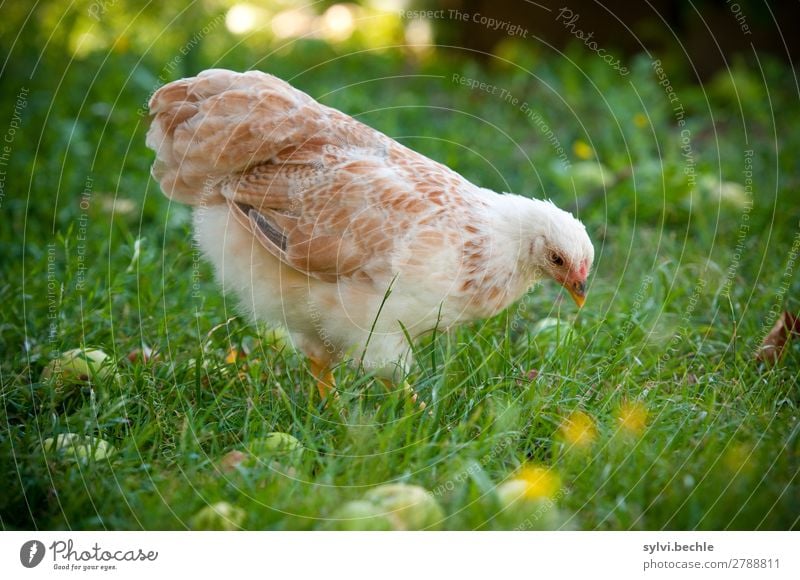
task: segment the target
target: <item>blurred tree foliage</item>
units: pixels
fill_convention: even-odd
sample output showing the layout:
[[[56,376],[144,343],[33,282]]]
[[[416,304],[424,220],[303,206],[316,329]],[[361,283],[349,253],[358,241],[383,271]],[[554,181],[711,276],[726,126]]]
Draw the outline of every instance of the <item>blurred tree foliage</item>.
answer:
[[[726,56],[728,65],[699,85],[693,62],[679,49],[656,48],[658,39],[695,25],[684,23],[673,30],[654,20],[635,20],[642,7],[626,8],[625,24],[639,22],[635,31],[601,32],[621,23],[607,13],[582,12],[579,24],[620,49],[630,75],[625,78],[574,37],[559,51],[535,39],[504,35],[481,60],[470,47],[485,41],[477,31],[447,18],[418,19],[404,12],[424,5],[392,0],[370,0],[358,5],[326,1],[309,8],[290,0],[267,0],[242,3],[232,0],[142,4],[131,0],[79,0],[72,3],[9,3],[0,22],[0,42],[6,58],[0,77],[0,119],[11,119],[23,90],[22,127],[13,148],[14,174],[5,182],[3,209],[12,213],[7,221],[15,232],[37,214],[54,227],[77,212],[77,197],[91,179],[92,190],[141,199],[143,221],[158,215],[165,201],[147,179],[152,154],[144,149],[148,98],[160,85],[211,67],[268,70],[334,107],[338,107],[488,187],[546,197],[590,211],[682,225],[703,202],[708,205],[707,217],[741,206],[742,149],[756,148],[754,166],[763,173],[759,210],[769,217],[782,192],[798,188],[793,134],[774,136],[777,116],[790,118],[797,110],[796,85],[784,62],[759,53]],[[688,181],[674,109],[652,68],[654,59],[661,60],[682,105],[691,134],[695,181]],[[441,5],[524,22],[525,6],[449,0]],[[499,97],[452,82],[454,73],[498,87],[528,105],[546,124]],[[655,2],[667,19],[689,19],[685,5]],[[740,5],[754,28],[764,17],[748,1]],[[547,132],[555,136],[570,163],[561,163]],[[31,196],[53,200],[58,218],[53,222],[53,205],[29,203]],[[648,41],[649,56],[638,44],[624,45],[634,37]],[[720,3],[703,3],[703,10],[719,10]],[[576,2],[571,8],[578,14],[584,4]]]
[[[498,2],[494,0],[416,0],[415,7],[427,10],[445,9],[444,17],[433,19],[438,43],[471,49],[476,58],[496,52],[503,43],[517,34],[501,24],[512,23],[525,29],[528,43],[547,45],[560,49],[577,42],[576,33],[582,32],[604,49],[627,56],[647,51],[657,52],[663,60],[681,63],[694,80],[707,78],[728,65],[733,54],[752,55],[753,50],[772,54],[787,61],[800,58],[800,39],[789,27],[789,23],[800,22],[800,2],[753,0],[651,0],[647,2],[632,2],[628,0],[542,0],[538,2]]]

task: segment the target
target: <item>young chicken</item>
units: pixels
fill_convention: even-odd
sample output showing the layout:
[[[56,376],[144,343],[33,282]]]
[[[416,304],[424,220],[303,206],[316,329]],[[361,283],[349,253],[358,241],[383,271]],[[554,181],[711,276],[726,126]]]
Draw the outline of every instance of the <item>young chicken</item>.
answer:
[[[151,123],[146,144],[157,153],[152,173],[167,197],[194,206],[194,237],[214,267],[225,292],[234,294],[252,319],[286,327],[297,347],[309,357],[321,396],[326,397],[334,383],[329,369],[340,361],[353,361],[388,382],[401,379],[411,363],[406,331],[411,337],[497,314],[518,299],[539,280],[548,276],[564,286],[581,307],[595,251],[582,223],[550,202],[495,192],[476,186],[445,166],[415,152],[378,131],[320,103],[276,77],[257,71],[242,73],[211,69],[194,77],[173,82],[159,89],[150,100]]]

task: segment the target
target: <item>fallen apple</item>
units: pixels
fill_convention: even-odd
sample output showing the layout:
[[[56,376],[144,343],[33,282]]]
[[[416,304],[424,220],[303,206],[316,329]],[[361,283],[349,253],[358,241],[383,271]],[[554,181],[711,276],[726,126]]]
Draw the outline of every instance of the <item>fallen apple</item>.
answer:
[[[505,506],[499,517],[506,527],[520,531],[534,530],[543,531],[564,529],[566,519],[561,511],[553,501],[546,498],[530,499],[520,498]]]
[[[272,432],[261,438],[251,441],[247,446],[247,450],[255,459],[263,461],[276,459],[294,461],[301,459],[304,449],[301,443],[294,437],[286,433],[280,432]]]
[[[42,372],[41,377],[42,382],[52,382],[57,399],[61,400],[73,394],[77,388],[87,384],[100,385],[111,380],[120,381],[114,362],[106,353],[99,349],[73,349],[62,353],[60,357],[49,362]]]
[[[193,530],[204,531],[213,531],[218,530],[225,531],[229,531],[241,529],[246,518],[246,512],[241,508],[232,505],[223,501],[211,505],[207,505],[196,513],[191,519],[190,526]]]
[[[116,453],[116,449],[108,442],[99,438],[84,436],[72,433],[63,433],[46,439],[42,443],[46,454],[56,454],[61,458],[68,460],[75,460],[83,463],[108,459]]]
[[[338,529],[348,531],[389,531],[397,528],[391,514],[387,514],[383,508],[369,501],[361,500],[347,502],[332,515],[334,520],[333,525]]]
[[[335,526],[339,529],[354,531],[408,530],[439,529],[444,518],[444,514],[437,502],[424,488],[406,484],[387,484],[373,489],[366,493],[363,499],[346,503],[334,513]]]

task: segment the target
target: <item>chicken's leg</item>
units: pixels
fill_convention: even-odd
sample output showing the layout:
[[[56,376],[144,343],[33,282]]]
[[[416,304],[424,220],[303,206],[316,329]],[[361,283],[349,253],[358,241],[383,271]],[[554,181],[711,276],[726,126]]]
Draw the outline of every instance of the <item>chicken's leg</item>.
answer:
[[[333,393],[334,397],[338,396],[335,390],[335,380],[333,374],[327,361],[317,359],[313,358],[309,358],[311,372],[317,381],[317,385],[318,391],[322,399],[325,400]]]

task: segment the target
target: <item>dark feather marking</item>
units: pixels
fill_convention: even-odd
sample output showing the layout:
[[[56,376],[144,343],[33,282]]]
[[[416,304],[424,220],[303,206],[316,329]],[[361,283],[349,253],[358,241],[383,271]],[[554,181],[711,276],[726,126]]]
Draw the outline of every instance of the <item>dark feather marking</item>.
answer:
[[[251,207],[248,206],[249,210],[248,214],[257,226],[265,235],[271,241],[283,251],[285,252],[287,247],[287,238],[283,233],[279,231],[268,221],[266,217]]]

